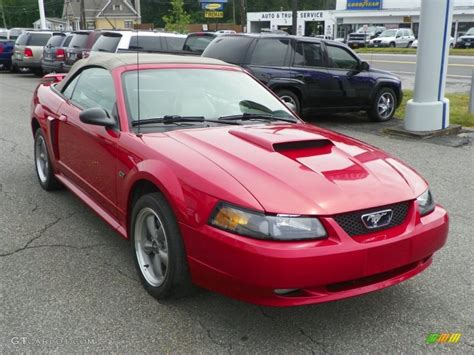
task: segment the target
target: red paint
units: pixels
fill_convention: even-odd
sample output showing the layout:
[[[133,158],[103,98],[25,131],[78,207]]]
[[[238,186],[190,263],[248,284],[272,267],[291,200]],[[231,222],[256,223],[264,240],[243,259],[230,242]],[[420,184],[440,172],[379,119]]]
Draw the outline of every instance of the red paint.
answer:
[[[138,181],[146,180],[155,185],[167,198],[177,217],[183,237],[193,281],[200,286],[252,303],[279,306],[290,306],[330,301],[378,290],[401,282],[424,270],[431,262],[431,256],[445,244],[448,232],[448,215],[440,205],[429,215],[420,218],[415,202],[416,197],[426,190],[427,184],[417,173],[395,158],[371,146],[343,135],[302,123],[294,124],[227,126],[146,134],[139,137],[130,131],[122,90],[121,75],[124,71],[137,69],[135,65],[116,68],[112,73],[115,83],[121,131],[83,124],[79,119],[79,110],[60,96],[47,84],[40,84],[32,103],[32,117],[37,120],[47,136],[48,148],[53,158],[52,164],[59,179],[120,234],[127,239],[131,192]],[[288,242],[262,241],[239,236],[208,226],[207,221],[215,206],[220,200],[258,211],[319,216],[328,233],[328,239],[318,241]],[[392,204],[410,200],[409,214],[403,224],[387,230],[354,237],[348,236],[331,216],[336,214]],[[171,64],[159,65],[140,65],[141,70],[167,68],[199,68],[242,71],[238,68],[222,65]],[[272,292],[276,289],[300,289],[294,296],[278,296]],[[311,143],[307,149],[285,149],[288,142]],[[118,172],[124,172],[126,177],[120,178]]]

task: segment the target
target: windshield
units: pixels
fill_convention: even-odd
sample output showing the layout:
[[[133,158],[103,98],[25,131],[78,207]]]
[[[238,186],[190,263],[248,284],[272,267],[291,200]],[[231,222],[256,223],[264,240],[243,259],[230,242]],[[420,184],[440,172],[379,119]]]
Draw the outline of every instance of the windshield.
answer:
[[[472,28],[471,28],[467,31],[466,35],[474,35],[474,27]]]
[[[357,30],[357,33],[375,33],[376,31],[376,27],[368,27],[366,28],[362,27]]]
[[[138,102],[140,102],[140,120],[170,116],[194,117],[198,116],[207,119],[217,119],[221,117],[248,114],[269,114],[284,118],[290,118],[294,117],[280,101],[256,81],[245,73],[226,70],[202,69],[151,69],[149,70],[141,70],[139,76],[140,96],[138,100],[137,90],[137,71],[130,71],[123,74],[124,93],[128,110],[132,121],[136,121],[138,117]]]
[[[382,33],[379,37],[395,37],[397,33],[397,30],[387,30],[383,32]]]

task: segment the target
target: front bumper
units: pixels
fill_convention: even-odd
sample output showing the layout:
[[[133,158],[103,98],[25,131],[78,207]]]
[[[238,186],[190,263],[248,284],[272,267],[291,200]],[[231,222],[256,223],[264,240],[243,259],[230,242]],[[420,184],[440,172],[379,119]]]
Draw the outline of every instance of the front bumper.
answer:
[[[461,42],[456,42],[455,45],[456,48],[464,48],[462,49],[470,48],[474,48],[474,41],[469,42],[463,41]]]
[[[356,237],[351,237],[331,218],[321,218],[328,232],[329,238],[325,240],[308,242],[277,242],[256,240],[231,234],[206,225],[196,229],[181,223],[181,229],[185,244],[193,282],[203,287],[247,302],[270,306],[293,306],[326,302],[355,296],[389,287],[410,278],[419,273],[429,266],[433,254],[445,244],[448,232],[448,216],[445,210],[439,206],[430,214],[421,218],[413,201],[404,224],[390,229]],[[276,295],[274,289],[298,289],[293,293],[286,295]]]
[[[368,46],[368,42],[362,41],[348,41],[347,44],[350,48],[363,48]]]
[[[383,43],[385,42],[382,42],[378,43],[369,43],[369,47],[374,48],[386,48],[390,46],[390,43],[387,42]]]

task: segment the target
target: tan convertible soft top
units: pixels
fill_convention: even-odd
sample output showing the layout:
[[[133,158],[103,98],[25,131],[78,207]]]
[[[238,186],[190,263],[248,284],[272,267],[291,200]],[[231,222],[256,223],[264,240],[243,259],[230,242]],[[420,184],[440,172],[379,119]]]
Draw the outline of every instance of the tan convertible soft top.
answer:
[[[117,54],[101,53],[79,61],[74,65],[66,78],[56,86],[57,90],[61,91],[63,87],[75,73],[85,66],[98,66],[106,69],[111,70],[117,67],[128,65],[132,65],[137,63],[137,53],[129,53]],[[140,53],[138,57],[140,64],[186,64],[209,65],[223,65],[235,67],[235,66],[216,59],[200,57],[198,56],[184,56],[176,55],[158,54]]]

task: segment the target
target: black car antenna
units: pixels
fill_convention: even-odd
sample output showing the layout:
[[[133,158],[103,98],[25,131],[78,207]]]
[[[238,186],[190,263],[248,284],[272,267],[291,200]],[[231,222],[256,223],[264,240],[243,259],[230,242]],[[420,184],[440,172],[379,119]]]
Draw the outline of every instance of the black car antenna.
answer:
[[[140,122],[141,122],[140,100],[140,76],[139,55],[139,45],[138,40],[139,42],[138,27],[136,32],[137,34],[136,39],[137,43],[136,52],[136,57],[137,77],[137,118],[138,122],[137,129],[137,137],[142,137],[141,128]]]

